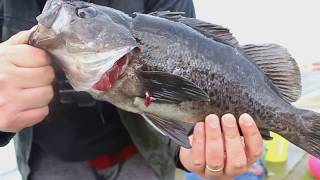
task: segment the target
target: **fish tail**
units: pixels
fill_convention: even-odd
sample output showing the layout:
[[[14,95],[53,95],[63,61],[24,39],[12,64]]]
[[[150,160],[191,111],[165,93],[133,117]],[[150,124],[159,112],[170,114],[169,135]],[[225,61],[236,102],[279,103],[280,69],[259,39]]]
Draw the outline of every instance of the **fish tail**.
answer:
[[[295,134],[295,136],[289,136],[292,137],[287,139],[295,138],[290,142],[292,142],[298,146],[299,146],[307,152],[314,156],[318,158],[320,158],[320,114],[312,111],[304,110],[299,110],[299,117],[296,122],[295,124],[295,128],[293,129],[297,130]],[[298,143],[295,143],[297,139]]]

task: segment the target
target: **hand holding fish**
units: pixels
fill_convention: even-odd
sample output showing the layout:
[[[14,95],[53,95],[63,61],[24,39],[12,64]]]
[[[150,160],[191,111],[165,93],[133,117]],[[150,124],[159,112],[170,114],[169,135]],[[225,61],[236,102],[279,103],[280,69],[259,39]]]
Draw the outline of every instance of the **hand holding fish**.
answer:
[[[259,159],[263,151],[263,143],[262,138],[252,118],[247,114],[240,115],[239,122],[240,128],[243,134],[244,144],[240,136],[235,117],[230,114],[226,114],[221,119],[221,127],[218,116],[214,115],[210,115],[206,117],[205,122],[200,122],[196,124],[193,135],[190,138],[192,145],[192,149],[186,149],[182,147],[180,150],[180,160],[184,167],[191,171],[196,173],[208,179],[230,179],[245,172],[253,163]]]
[[[54,73],[52,68],[50,65],[50,57],[45,51],[35,48],[26,44],[32,30],[28,31],[23,31],[15,35],[5,42],[0,44],[0,131],[9,132],[17,132],[26,127],[29,127],[42,121],[48,113],[48,105],[53,96],[53,92],[51,84],[54,78]]]

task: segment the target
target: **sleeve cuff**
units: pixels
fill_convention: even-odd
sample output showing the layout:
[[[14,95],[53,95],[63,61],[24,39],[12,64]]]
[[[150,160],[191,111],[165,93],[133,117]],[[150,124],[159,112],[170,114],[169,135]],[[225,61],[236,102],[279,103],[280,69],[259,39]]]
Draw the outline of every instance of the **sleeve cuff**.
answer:
[[[14,137],[15,133],[3,132],[0,131],[0,147],[2,147],[8,144],[13,137]]]
[[[186,172],[191,172],[185,168],[182,164],[179,157],[179,149],[175,156],[176,169],[177,168],[178,168]]]

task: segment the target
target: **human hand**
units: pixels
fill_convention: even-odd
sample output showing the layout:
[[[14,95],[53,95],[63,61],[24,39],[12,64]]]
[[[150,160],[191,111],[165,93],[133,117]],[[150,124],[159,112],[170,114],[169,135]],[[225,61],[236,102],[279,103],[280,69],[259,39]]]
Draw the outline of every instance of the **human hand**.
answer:
[[[221,117],[221,123],[222,127],[221,128],[219,118],[215,115],[210,115],[206,117],[205,122],[201,122],[197,123],[194,129],[194,133],[190,138],[192,149],[186,149],[181,146],[179,157],[183,166],[190,171],[194,172],[207,179],[222,180],[234,179],[233,177],[240,175],[248,170],[252,165],[252,164],[258,160],[263,152],[263,142],[259,131],[253,119],[247,114],[240,115],[239,123],[243,136],[243,140],[240,136],[236,120],[234,116],[230,114],[227,114]]]
[[[26,127],[30,127],[38,123],[45,118],[49,111],[47,106],[53,97],[53,89],[51,84],[54,78],[54,73],[53,69],[50,65],[50,56],[44,51],[33,47],[26,44],[33,29],[27,31],[23,31],[13,36],[8,40],[0,44],[0,131],[7,132],[17,132]]]

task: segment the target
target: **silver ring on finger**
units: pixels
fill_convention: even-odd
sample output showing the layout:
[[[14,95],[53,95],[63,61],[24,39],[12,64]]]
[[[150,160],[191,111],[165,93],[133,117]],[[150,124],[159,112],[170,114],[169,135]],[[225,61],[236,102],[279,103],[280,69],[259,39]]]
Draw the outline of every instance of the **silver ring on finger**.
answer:
[[[206,164],[206,169],[210,172],[215,173],[220,172],[225,168],[223,167],[216,166],[214,167],[210,167],[207,165]]]

